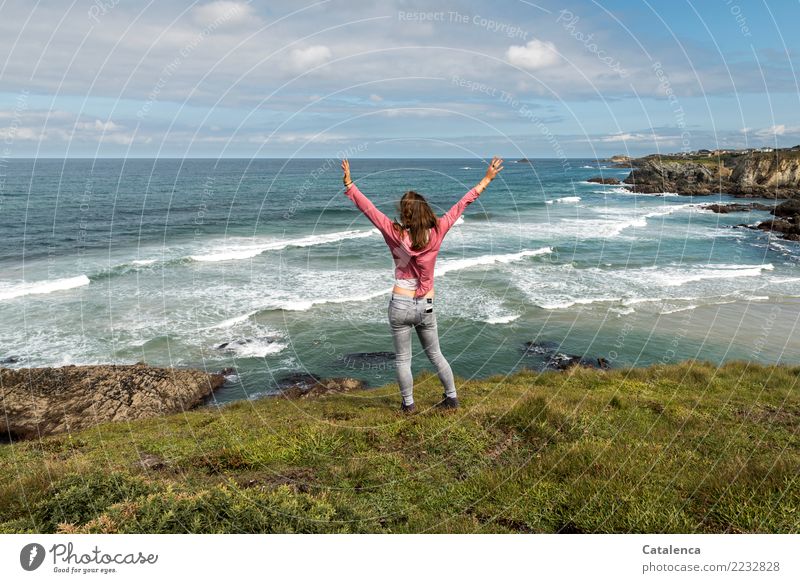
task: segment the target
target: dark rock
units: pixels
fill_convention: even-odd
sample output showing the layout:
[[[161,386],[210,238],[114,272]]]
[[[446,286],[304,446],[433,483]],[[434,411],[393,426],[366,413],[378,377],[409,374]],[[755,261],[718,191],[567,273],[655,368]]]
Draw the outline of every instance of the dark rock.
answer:
[[[309,373],[297,372],[282,376],[277,382],[279,389],[284,390],[295,388],[308,389],[318,384],[322,377]]]
[[[214,347],[218,350],[235,351],[239,348],[244,347],[255,342],[262,342],[271,343],[279,340],[279,337],[269,336],[262,336],[264,337],[246,338],[238,339],[222,343]]]
[[[559,344],[551,341],[537,341],[524,342],[522,350],[524,356],[529,356],[541,360],[539,367],[540,370],[555,370],[564,371],[576,366],[582,366],[592,368],[606,369],[610,368],[610,362],[602,356],[595,359],[587,358],[582,356],[563,353],[557,351]]]
[[[365,388],[365,383],[359,379],[349,378],[330,378],[324,379],[312,374],[302,373],[296,373],[285,377],[279,383],[283,396],[288,398],[295,399],[315,398],[327,395],[348,392]]]
[[[772,212],[775,216],[784,217],[790,217],[800,215],[800,198],[796,199],[793,199],[783,202],[774,208]]]
[[[702,209],[710,210],[716,213],[725,214],[733,212],[749,212],[753,210],[774,210],[774,206],[761,203],[734,203],[722,204],[714,203],[716,204],[703,205]]]
[[[523,352],[527,355],[545,355],[556,351],[559,346],[558,342],[548,341],[526,341],[523,346]]]
[[[4,415],[0,417],[0,433],[12,435],[20,439],[37,438],[42,435],[78,431],[108,421],[126,421],[182,412],[199,404],[226,381],[224,376],[197,370],[152,367],[142,364],[132,365],[114,365],[70,366],[55,368],[0,369],[0,398],[4,404]]]
[[[549,357],[545,363],[544,368],[549,369],[563,371],[567,370],[575,366],[584,366],[594,368],[596,368],[594,361],[586,359],[580,356],[561,353],[555,353]]]
[[[795,241],[800,241],[800,215],[796,215],[790,219],[777,218],[761,222],[755,227],[761,230],[770,231],[777,233],[784,239]]]
[[[238,372],[236,368],[232,367],[226,367],[222,369],[216,374],[219,374],[226,377],[234,376],[238,374]]]
[[[0,359],[0,365],[5,364],[12,364],[20,362],[21,358],[13,355],[11,355]]]
[[[593,177],[588,179],[587,178],[587,182],[596,183],[607,185],[617,185],[621,184],[620,180],[616,178]]]

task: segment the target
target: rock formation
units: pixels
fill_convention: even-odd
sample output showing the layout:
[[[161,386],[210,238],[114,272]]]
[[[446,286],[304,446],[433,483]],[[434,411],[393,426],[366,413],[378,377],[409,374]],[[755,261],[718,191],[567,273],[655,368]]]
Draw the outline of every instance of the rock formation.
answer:
[[[331,378],[325,379],[313,374],[303,373],[294,373],[282,378],[278,383],[281,390],[281,395],[288,398],[297,399],[315,398],[331,394],[348,392],[365,388],[365,383],[359,379],[349,378]]]
[[[587,178],[587,182],[603,184],[608,185],[619,185],[621,181],[616,178],[593,177],[588,179]]]
[[[588,358],[584,356],[563,353],[558,351],[559,345],[551,341],[543,341],[536,340],[525,342],[522,347],[522,352],[524,356],[531,357],[537,362],[536,368],[541,371],[550,370],[564,371],[576,366],[581,366],[589,368],[607,369],[611,367],[609,362],[605,357]]]
[[[731,154],[723,157],[685,158],[670,156],[650,156],[632,161],[635,167],[624,182],[632,192],[645,193],[673,192],[684,195],[704,195],[724,193],[742,197],[789,198],[800,197],[800,156],[796,152],[782,153],[778,152],[772,153],[751,152],[742,154]]]
[[[773,232],[785,239],[795,241],[800,241],[800,199],[791,199],[780,204],[771,211],[775,218],[759,223],[755,228]]]
[[[718,204],[718,203],[703,205],[702,208],[706,210],[710,210],[716,213],[725,214],[736,212],[749,212],[753,210],[765,210],[770,211],[776,208],[772,205],[760,203],[752,202],[750,203],[738,203]]]
[[[723,184],[716,174],[707,167],[698,163],[668,160],[662,161],[655,159],[649,159],[633,170],[623,181],[632,192],[647,194],[669,192],[687,195],[706,195],[720,192]]]
[[[29,439],[56,433],[78,431],[104,422],[133,420],[180,412],[195,406],[225,382],[224,376],[201,371],[153,367],[141,363],[134,365],[69,366],[57,368],[0,369],[0,395],[3,413],[0,417],[0,434],[11,439]]]

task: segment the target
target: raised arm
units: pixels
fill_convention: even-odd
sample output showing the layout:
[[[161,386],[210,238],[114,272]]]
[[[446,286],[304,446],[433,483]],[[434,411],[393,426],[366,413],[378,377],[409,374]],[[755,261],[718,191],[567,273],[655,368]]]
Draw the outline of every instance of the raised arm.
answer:
[[[396,238],[392,222],[386,215],[376,208],[374,204],[359,190],[350,177],[349,160],[345,159],[342,162],[342,169],[344,173],[343,180],[346,188],[345,194],[366,216],[381,233],[392,238]]]
[[[503,160],[495,156],[489,166],[484,177],[476,186],[471,189],[448,211],[439,219],[439,225],[443,228],[446,233],[463,213],[467,206],[476,200],[489,184],[503,168],[502,164]]]

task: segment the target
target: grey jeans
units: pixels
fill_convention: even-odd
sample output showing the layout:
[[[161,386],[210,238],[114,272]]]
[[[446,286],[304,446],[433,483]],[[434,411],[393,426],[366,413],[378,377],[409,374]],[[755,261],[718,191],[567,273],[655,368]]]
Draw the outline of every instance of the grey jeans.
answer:
[[[448,397],[457,397],[452,370],[448,362],[442,354],[439,345],[437,323],[432,299],[408,297],[393,293],[388,306],[388,315],[393,337],[396,359],[396,372],[403,403],[409,406],[413,401],[413,379],[411,371],[412,350],[411,349],[412,329],[416,330],[417,335],[428,358],[435,368]]]

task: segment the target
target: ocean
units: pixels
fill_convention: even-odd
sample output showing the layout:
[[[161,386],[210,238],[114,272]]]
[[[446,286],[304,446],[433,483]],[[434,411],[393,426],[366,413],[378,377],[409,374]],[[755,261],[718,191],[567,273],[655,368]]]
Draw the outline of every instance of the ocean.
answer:
[[[344,195],[338,160],[310,159],[69,159],[5,160],[0,172],[0,359],[2,366],[27,367],[136,362],[216,371],[227,368],[229,381],[213,398],[221,403],[275,394],[283,377],[295,373],[357,377],[374,386],[395,380],[391,360],[379,353],[393,350],[386,313],[393,276],[391,257],[381,236]],[[593,175],[623,179],[629,172],[592,159],[506,161],[504,170],[447,235],[437,262],[436,306],[442,350],[459,377],[480,378],[541,366],[541,355],[523,348],[531,340],[551,351],[607,359],[614,368],[674,362],[690,358],[719,362],[732,359],[793,364],[800,362],[800,336],[794,333],[800,317],[800,245],[734,225],[755,223],[769,216],[768,212],[717,214],[700,208],[703,204],[741,200],[728,196],[633,195],[621,188],[585,182]],[[392,218],[400,195],[411,188],[425,195],[440,215],[482,178],[486,164],[476,159],[352,159],[352,176],[362,191]],[[431,368],[415,339],[413,371]]]

